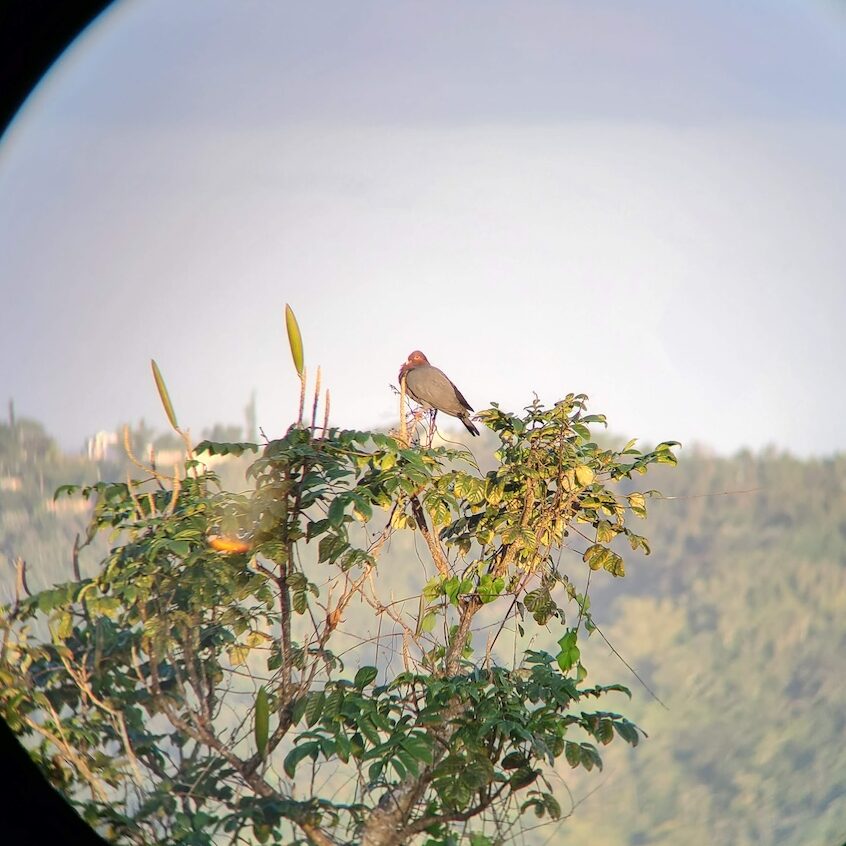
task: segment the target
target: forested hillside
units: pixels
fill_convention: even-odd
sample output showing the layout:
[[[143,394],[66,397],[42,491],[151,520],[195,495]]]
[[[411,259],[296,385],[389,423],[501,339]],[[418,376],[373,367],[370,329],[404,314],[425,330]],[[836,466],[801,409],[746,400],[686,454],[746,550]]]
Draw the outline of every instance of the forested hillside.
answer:
[[[682,460],[676,472],[656,475],[656,486],[674,499],[653,503],[648,524],[654,553],[638,564],[606,603],[597,590],[594,601],[604,633],[670,708],[666,711],[635,683],[634,717],[651,739],[620,761],[610,753],[603,786],[580,806],[569,824],[574,841],[607,844],[841,844],[846,835],[846,458],[800,460],[771,452],[756,457],[745,452],[728,460],[697,453]],[[620,670],[601,643],[595,643],[597,655],[588,665]]]
[[[576,777],[562,769],[562,806],[567,810],[565,783],[576,805],[569,819],[526,834],[526,842],[590,843],[594,846],[697,844],[842,844],[846,833],[846,457],[802,461],[775,452],[720,458],[690,449],[675,470],[657,473],[649,482],[666,496],[651,501],[645,529],[653,549],[651,556],[629,556],[624,580],[596,572],[591,586],[592,610],[603,634],[667,707],[656,701],[594,632],[585,662],[593,681],[628,680],[635,700],[624,709],[650,736],[633,751],[615,743],[604,752],[605,772]],[[52,493],[59,484],[125,476],[129,463],[122,459],[103,464],[63,455],[38,424],[23,421],[0,427],[0,569],[4,601],[11,597],[16,556],[26,559],[32,589],[70,578],[72,539],[85,528],[86,514],[72,499],[53,504]],[[399,563],[414,555],[410,532],[389,551]],[[588,570],[574,554],[572,565],[561,565],[575,579],[585,579]],[[473,445],[481,465],[491,441]],[[87,550],[82,567],[90,566],[97,553]],[[231,468],[226,480],[237,485],[237,473]]]

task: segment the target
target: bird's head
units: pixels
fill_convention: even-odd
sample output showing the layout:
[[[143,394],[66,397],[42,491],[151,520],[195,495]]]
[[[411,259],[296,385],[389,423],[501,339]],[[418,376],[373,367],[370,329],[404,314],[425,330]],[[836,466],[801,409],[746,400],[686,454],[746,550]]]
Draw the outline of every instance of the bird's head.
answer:
[[[424,353],[418,350],[415,350],[410,353],[407,360],[402,366],[399,372],[399,381],[401,382],[404,376],[412,369],[419,366],[429,364],[428,360]]]

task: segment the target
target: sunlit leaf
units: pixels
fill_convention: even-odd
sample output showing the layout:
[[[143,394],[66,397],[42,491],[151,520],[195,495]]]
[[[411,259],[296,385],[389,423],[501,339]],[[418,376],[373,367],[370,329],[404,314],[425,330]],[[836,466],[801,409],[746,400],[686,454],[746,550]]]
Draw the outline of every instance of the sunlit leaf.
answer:
[[[176,417],[163,377],[155,360],[151,359],[152,370],[157,389],[168,420],[173,429],[178,430],[178,426]]]
[[[580,486],[585,487],[589,485],[594,481],[595,475],[593,470],[588,465],[579,465],[575,467],[575,476],[577,481]]]
[[[304,364],[304,358],[302,338],[298,323],[293,311],[287,303],[285,309],[285,314],[286,326],[292,358],[296,370],[299,376],[302,377]]]

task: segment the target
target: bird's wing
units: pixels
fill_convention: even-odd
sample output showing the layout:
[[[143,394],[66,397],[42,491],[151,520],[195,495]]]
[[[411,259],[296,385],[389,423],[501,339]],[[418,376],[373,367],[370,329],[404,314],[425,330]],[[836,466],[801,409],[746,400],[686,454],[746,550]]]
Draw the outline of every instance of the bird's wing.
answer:
[[[404,366],[405,372],[400,372],[405,376],[406,382],[406,390],[413,400],[430,409],[431,406],[428,401],[427,396],[429,392],[426,389],[426,385],[421,373],[417,372],[420,368],[408,367]]]
[[[438,387],[447,395],[451,390],[458,402],[460,407],[448,412],[452,414],[458,415],[461,407],[469,411],[473,411],[473,409],[452,381],[440,369],[432,367],[432,376],[437,378]]]
[[[469,404],[465,398],[455,385],[451,383],[454,390],[457,398],[460,403],[463,407],[469,411],[473,411],[474,410]]]
[[[406,379],[407,390],[413,398],[423,405],[437,409],[454,416],[459,416],[473,409],[451,381],[442,371],[429,365],[413,367],[408,372]]]

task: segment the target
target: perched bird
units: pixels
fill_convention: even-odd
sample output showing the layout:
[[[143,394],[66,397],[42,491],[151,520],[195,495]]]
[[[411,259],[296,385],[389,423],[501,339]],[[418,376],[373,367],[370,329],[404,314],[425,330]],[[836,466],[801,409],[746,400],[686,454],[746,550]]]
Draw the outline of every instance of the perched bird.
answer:
[[[441,370],[431,365],[425,355],[420,350],[414,350],[399,370],[399,382],[406,378],[406,390],[409,396],[425,408],[433,409],[458,418],[472,435],[479,436],[479,431],[468,415],[473,409],[458,389]]]

